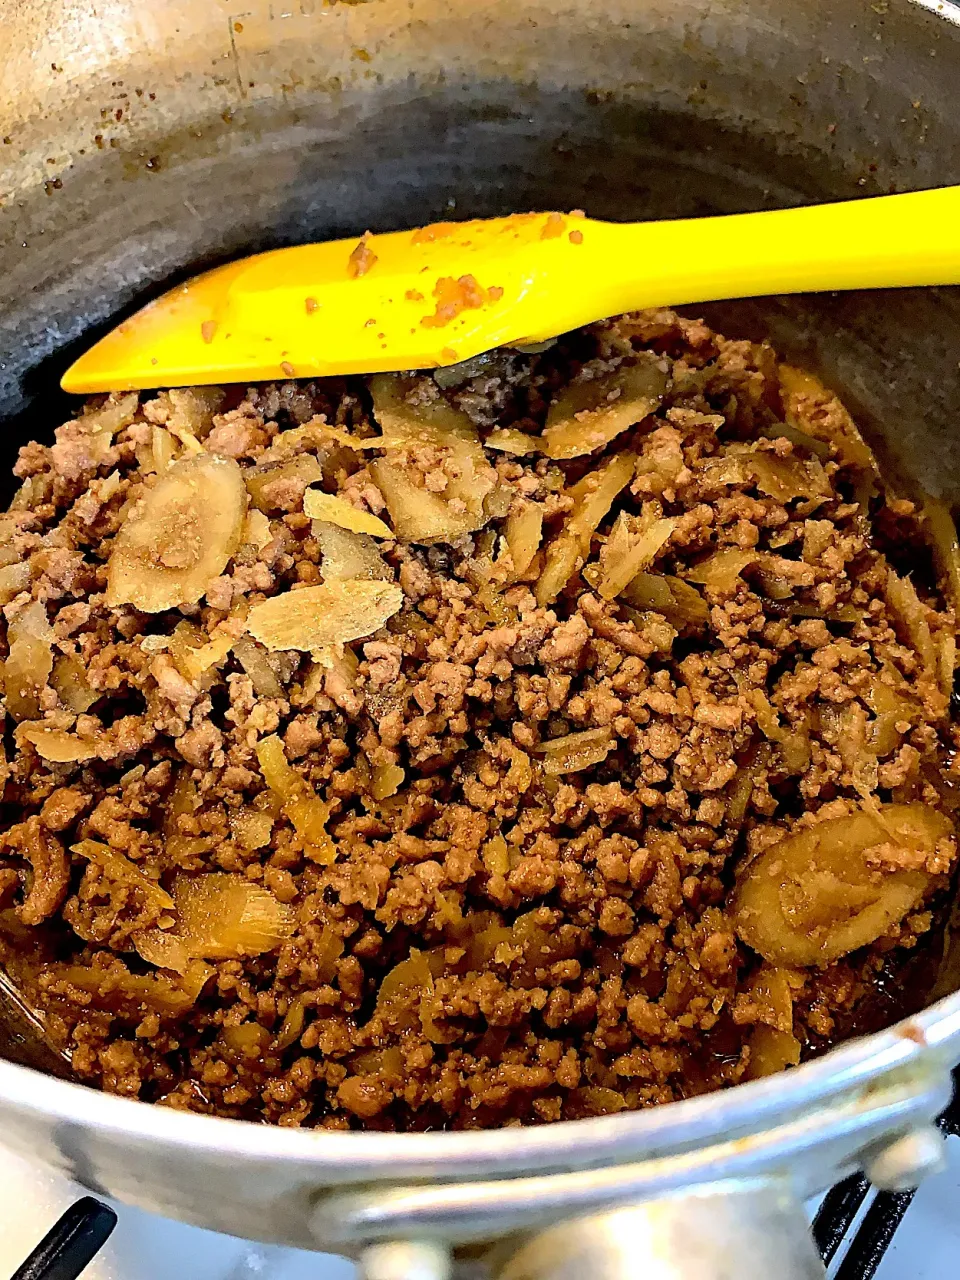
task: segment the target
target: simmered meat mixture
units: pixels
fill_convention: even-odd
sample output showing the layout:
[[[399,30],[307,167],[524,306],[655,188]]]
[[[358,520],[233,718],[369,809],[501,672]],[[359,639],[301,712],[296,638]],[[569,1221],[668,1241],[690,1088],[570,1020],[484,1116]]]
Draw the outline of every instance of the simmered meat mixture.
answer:
[[[611,1113],[695,1095],[794,1064],[832,1042],[879,977],[925,934],[953,867],[957,734],[950,721],[960,560],[948,513],[891,495],[846,409],[812,376],[779,363],[774,352],[664,311],[622,316],[529,351],[502,351],[431,374],[106,396],[19,457],[20,490],[0,524],[0,592],[7,759],[0,857],[0,945],[6,965],[84,1081],[172,1107],[296,1126],[411,1130],[492,1127]]]

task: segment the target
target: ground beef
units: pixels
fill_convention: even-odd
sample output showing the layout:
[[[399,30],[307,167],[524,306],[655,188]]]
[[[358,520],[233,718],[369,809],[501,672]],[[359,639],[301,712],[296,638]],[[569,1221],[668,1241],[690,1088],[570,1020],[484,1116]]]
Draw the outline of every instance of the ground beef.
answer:
[[[870,850],[874,871],[925,874],[929,888],[878,940],[827,965],[787,968],[766,963],[739,938],[730,900],[736,872],[797,828],[894,802],[950,810],[960,771],[948,708],[956,616],[926,541],[928,512],[885,491],[843,405],[811,379],[789,375],[768,346],[724,339],[703,325],[660,310],[594,325],[535,353],[504,351],[412,383],[410,405],[459,409],[486,440],[503,429],[538,436],[568,383],[599,385],[636,360],[656,358],[666,386],[661,402],[592,453],[558,460],[491,447],[470,464],[488,496],[474,527],[445,542],[380,541],[376,573],[400,584],[404,605],[374,635],[314,652],[269,652],[243,635],[246,612],[267,598],[332,579],[329,541],[301,510],[311,484],[389,520],[391,496],[363,439],[381,434],[365,379],[324,381],[95,400],[47,446],[27,444],[16,469],[24,485],[1,524],[7,828],[0,836],[0,956],[84,1081],[177,1108],[296,1126],[417,1130],[544,1122],[649,1106],[729,1085],[823,1050],[889,969],[928,932],[955,856],[952,841],[911,860],[894,841]],[[256,504],[239,546],[199,603],[157,614],[106,604],[107,561],[123,520],[171,459],[203,450],[241,465]],[[202,954],[201,968],[150,952],[145,940],[178,928],[173,889],[212,872],[261,891],[289,924],[256,955]],[[590,471],[629,451],[636,468],[594,528],[580,534],[566,583],[548,599],[539,587]],[[401,451],[416,483],[465,521],[472,496],[459,490],[465,455],[431,441]],[[274,735],[323,819],[311,833],[267,786],[257,747]],[[623,554],[657,520],[670,529],[625,591],[605,589]],[[543,540],[517,572],[514,520],[534,507]],[[57,762],[32,734],[38,728],[97,750]],[[226,642],[200,673],[185,665],[178,636],[196,651]]]

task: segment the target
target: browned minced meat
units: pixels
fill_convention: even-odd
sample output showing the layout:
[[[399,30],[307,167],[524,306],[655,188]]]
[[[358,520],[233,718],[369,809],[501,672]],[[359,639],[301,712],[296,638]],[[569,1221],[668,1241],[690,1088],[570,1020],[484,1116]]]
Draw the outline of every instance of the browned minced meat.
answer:
[[[958,773],[946,705],[884,597],[890,563],[913,574],[934,644],[954,630],[911,504],[865,481],[842,438],[846,417],[835,400],[802,397],[786,436],[778,361],[767,346],[723,339],[701,324],[659,311],[597,324],[537,353],[501,352],[421,381],[414,400],[445,396],[487,435],[495,427],[540,432],[550,402],[573,375],[608,372],[642,349],[661,356],[671,380],[662,406],[603,450],[636,452],[638,471],[585,549],[593,565],[617,515],[655,499],[678,523],[653,569],[680,577],[717,549],[769,552],[767,573],[746,568],[725,588],[702,587],[707,621],[686,631],[602,597],[577,571],[554,603],[539,607],[534,592],[543,553],[511,583],[502,534],[511,497],[541,504],[546,538],[560,530],[572,504],[566,492],[599,456],[559,462],[487,451],[507,500],[481,530],[446,545],[380,544],[405,604],[380,632],[351,644],[357,672],[294,652],[267,655],[274,688],[260,694],[233,651],[192,684],[162,647],[184,616],[208,634],[237,609],[321,577],[321,546],[301,508],[309,472],[280,472],[260,493],[269,535],[245,542],[198,605],[154,615],[105,604],[106,558],[137,493],[153,428],[172,418],[167,393],[145,395],[114,438],[93,437],[81,418],[60,428],[54,445],[27,444],[16,469],[25,486],[6,520],[3,565],[31,567],[26,585],[8,569],[0,641],[27,604],[41,601],[52,630],[53,672],[35,692],[35,718],[103,744],[96,759],[59,764],[44,761],[7,721],[6,832],[0,839],[0,940],[8,968],[42,1010],[81,1079],[178,1108],[297,1126],[414,1130],[533,1123],[648,1106],[733,1084],[748,1076],[758,1023],[796,1037],[807,1055],[827,1044],[895,950],[910,948],[931,924],[929,900],[871,946],[824,968],[789,971],[794,1013],[770,1015],[754,984],[761,961],[736,936],[728,905],[735,866],[805,822],[849,813],[870,799],[944,806]],[[101,841],[168,889],[176,876],[226,870],[263,886],[297,913],[294,934],[273,951],[245,960],[214,960],[202,991],[170,1001],[180,979],[141,960],[133,935],[167,916],[152,896],[70,849],[82,839]],[[350,449],[324,426],[364,437],[379,433],[363,379],[227,388],[203,440],[207,450],[260,469],[306,455],[321,463],[324,488],[375,514],[386,512],[369,453]],[[268,798],[255,747],[276,732],[290,763],[328,805],[336,861],[318,860]],[[803,457],[814,436],[826,489],[818,497],[775,499],[750,477],[723,479],[702,464],[735,444],[764,438],[772,455]],[[912,692],[917,712],[892,729],[866,778],[837,732],[836,710],[851,707],[870,730],[869,690],[885,671]],[[544,741],[606,726],[612,746],[600,762],[557,775],[544,770]],[[267,845],[246,849],[230,819],[258,802],[276,818]],[[779,725],[807,743],[800,755],[760,728],[754,691],[762,690]],[[84,711],[64,705],[63,660],[80,668],[93,699]],[[171,790],[185,776],[196,786],[197,809],[171,817]],[[375,800],[373,780],[396,765],[405,772],[396,794]],[[75,984],[78,965],[99,981]]]

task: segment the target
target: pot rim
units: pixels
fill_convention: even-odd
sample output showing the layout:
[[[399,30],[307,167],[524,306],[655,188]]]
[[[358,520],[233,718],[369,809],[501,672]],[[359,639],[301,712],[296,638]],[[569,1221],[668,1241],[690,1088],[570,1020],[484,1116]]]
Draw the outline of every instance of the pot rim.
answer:
[[[488,1172],[614,1162],[763,1129],[789,1115],[932,1057],[952,1064],[960,1055],[960,993],[955,993],[885,1030],[849,1041],[798,1068],[719,1091],[634,1112],[496,1130],[413,1133],[344,1132],[288,1128],[174,1110],[62,1080],[0,1059],[0,1105],[17,1112],[90,1129],[105,1137],[136,1138],[157,1148],[195,1154],[212,1151],[267,1163],[298,1164],[313,1170],[336,1166],[339,1175],[395,1180],[438,1161],[445,1175]]]

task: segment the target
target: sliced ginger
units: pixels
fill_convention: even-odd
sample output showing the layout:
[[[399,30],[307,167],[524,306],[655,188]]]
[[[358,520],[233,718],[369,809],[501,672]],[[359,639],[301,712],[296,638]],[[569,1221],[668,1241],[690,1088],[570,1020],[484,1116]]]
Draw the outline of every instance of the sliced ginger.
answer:
[[[546,547],[544,568],[536,587],[537,604],[546,605],[552,603],[586,557],[594,531],[609,511],[620,492],[633,478],[637,456],[629,451],[614,456],[585,476],[568,490],[575,504],[560,531]]]
[[[298,650],[309,652],[330,644],[344,643],[365,637],[377,630],[402,607],[403,593],[399,586],[388,582],[354,579],[341,579],[334,582],[287,592],[264,601],[251,609],[247,621],[247,629],[253,637],[271,651]]]
[[[942,814],[924,804],[887,804],[818,823],[767,847],[743,869],[733,895],[733,920],[740,937],[769,963],[781,966],[825,965],[876,940],[918,905],[933,878],[924,861],[933,861],[942,842],[953,840],[953,824]],[[894,863],[879,860],[876,854],[885,850],[901,855]]]
[[[544,431],[538,442],[539,451],[554,459],[568,459],[599,450],[624,431],[640,422],[656,410],[662,402],[669,380],[660,360],[650,353],[639,353],[635,362],[622,365],[614,372],[595,379],[574,381],[567,385],[550,404]]]
[[[248,499],[240,467],[234,460],[201,454],[172,463],[135,505],[114,541],[108,564],[107,603],[114,607],[128,602],[144,612],[154,613],[199,601],[209,584],[222,573],[241,541]]]
[[[370,468],[386,502],[395,534],[400,540],[427,544],[455,539],[483,527],[489,518],[484,501],[496,487],[496,474],[486,458],[476,430],[469,418],[442,399],[415,405],[406,400],[408,382],[394,375],[378,375],[370,380],[375,414],[387,443],[412,451],[435,450],[444,463],[445,485],[440,493],[427,488],[418,472],[390,456],[375,461]]]
[[[304,496],[304,513],[312,519],[329,522],[346,530],[382,538],[393,538],[392,530],[377,516],[357,508],[343,498],[317,489],[308,489]]]

